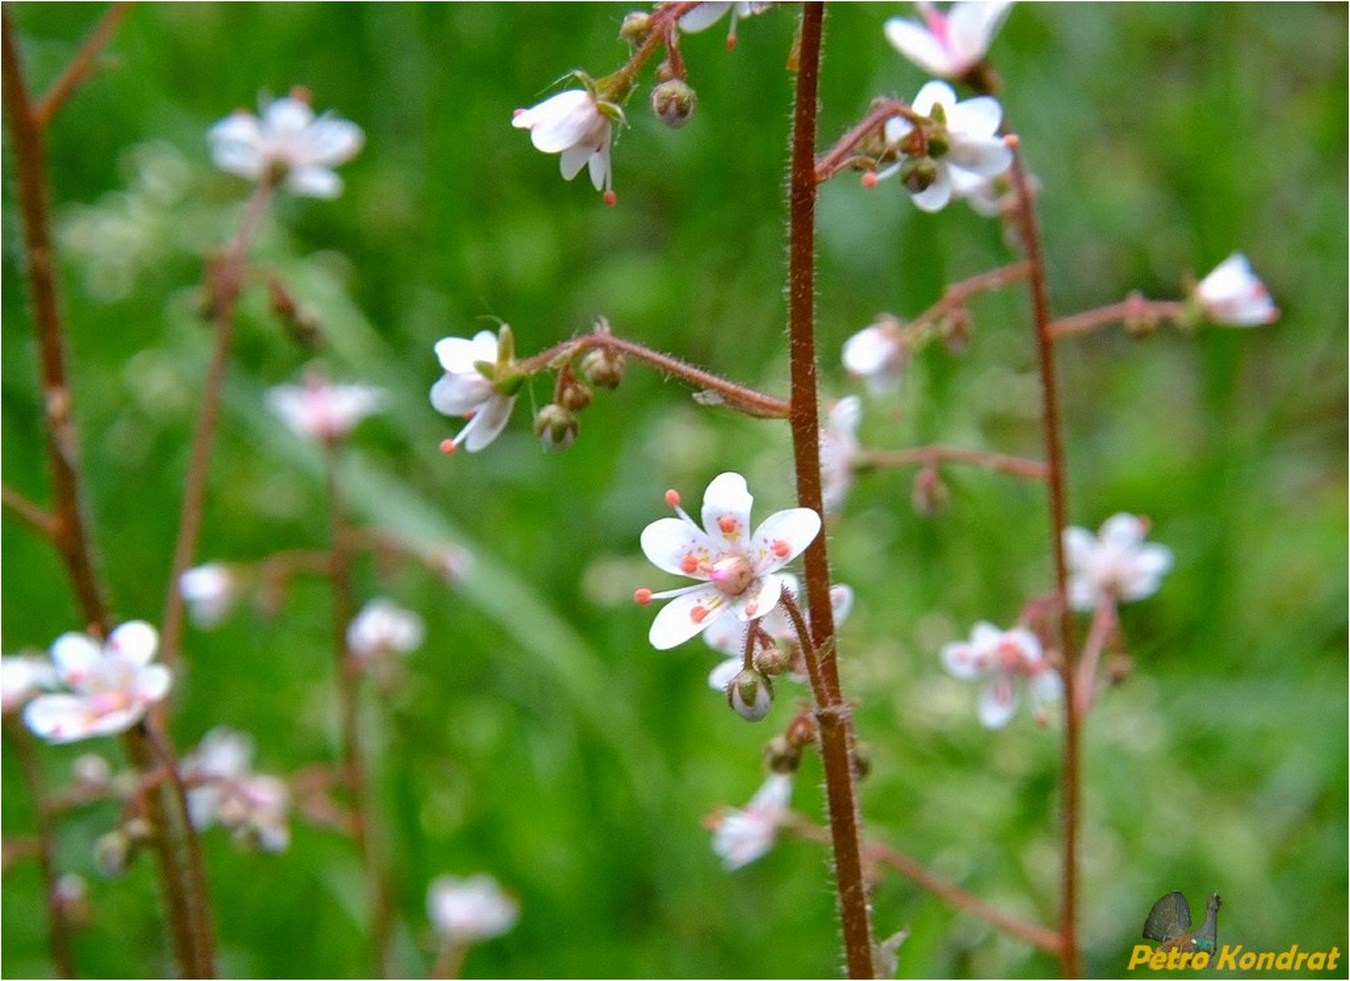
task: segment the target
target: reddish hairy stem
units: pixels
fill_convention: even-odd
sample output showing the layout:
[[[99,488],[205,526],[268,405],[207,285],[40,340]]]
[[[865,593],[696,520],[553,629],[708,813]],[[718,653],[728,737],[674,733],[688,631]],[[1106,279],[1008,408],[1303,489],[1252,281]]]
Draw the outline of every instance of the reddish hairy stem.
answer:
[[[129,2],[121,2],[111,5],[60,77],[53,84],[35,106],[33,113],[35,123],[40,127],[46,127],[93,68],[96,57],[116,32],[135,4]]]
[[[1085,641],[1079,667],[1077,697],[1071,708],[1081,721],[1085,719],[1096,697],[1096,669],[1103,651],[1119,623],[1115,599],[1108,591],[1099,597]]]
[[[1065,704],[1071,707],[1065,715],[1062,767],[1062,837],[1060,944],[1061,971],[1068,978],[1082,974],[1077,942],[1077,856],[1081,801],[1081,719],[1076,711],[1077,659],[1072,615],[1067,603],[1067,566],[1062,535],[1067,523],[1067,493],[1061,425],[1057,392],[1051,315],[1039,229],[1020,149],[1014,146],[1011,175],[1017,198],[1016,212],[1023,247],[1030,269],[1031,306],[1041,387],[1044,436],[1049,477],[1048,486],[1049,519],[1054,570]]]
[[[331,538],[332,629],[340,714],[339,723],[343,760],[343,778],[352,803],[352,832],[366,877],[377,971],[384,977],[396,977],[391,961],[393,916],[389,889],[373,840],[373,808],[362,756],[359,733],[361,671],[348,655],[346,635],[354,610],[348,540],[340,482],[340,444],[334,442],[327,445],[327,475]]]
[[[822,183],[849,166],[852,160],[852,151],[870,135],[883,127],[887,121],[898,116],[903,116],[917,121],[923,118],[915,115],[907,104],[900,100],[890,99],[881,99],[874,102],[867,116],[848,130],[830,150],[815,164],[815,180]]]
[[[928,325],[958,308],[971,296],[1014,283],[1026,278],[1030,271],[1029,262],[1021,261],[986,271],[950,285],[945,289],[941,298],[927,309],[911,320],[906,329],[911,330],[921,325]]]
[[[1153,324],[1166,320],[1177,321],[1183,314],[1186,305],[1180,301],[1150,301],[1138,295],[1132,295],[1123,301],[1055,320],[1049,327],[1050,337],[1057,338],[1089,332],[1116,322],[1139,322]]]
[[[818,91],[824,14],[822,2],[805,2],[799,29],[798,65],[794,98],[789,195],[789,277],[788,286],[791,394],[790,411],[798,502],[823,516],[815,336],[815,203],[817,188],[815,157]],[[850,749],[853,738],[851,718],[841,695],[836,656],[832,650],[834,627],[829,591],[829,563],[825,536],[821,534],[805,549],[804,560],[807,599],[812,613],[810,627],[814,650],[806,656],[817,661],[818,683],[813,685],[825,782],[847,975],[854,978],[872,978],[875,974],[870,912],[861,856],[861,824]],[[830,656],[813,658],[814,652],[825,652]]]
[[[5,484],[0,490],[0,502],[39,533],[48,538],[55,539],[59,532],[59,523],[55,516],[9,486]]]

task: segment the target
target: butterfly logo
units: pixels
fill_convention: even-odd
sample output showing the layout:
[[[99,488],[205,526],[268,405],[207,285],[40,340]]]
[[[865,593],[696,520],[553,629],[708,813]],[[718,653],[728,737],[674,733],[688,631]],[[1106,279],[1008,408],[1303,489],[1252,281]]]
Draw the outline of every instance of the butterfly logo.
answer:
[[[1220,896],[1215,892],[1208,897],[1204,922],[1197,928],[1193,930],[1190,907],[1184,895],[1177,890],[1163,896],[1154,903],[1144,925],[1143,937],[1160,943],[1159,951],[1204,952],[1212,955],[1217,947],[1217,914],[1221,904]]]

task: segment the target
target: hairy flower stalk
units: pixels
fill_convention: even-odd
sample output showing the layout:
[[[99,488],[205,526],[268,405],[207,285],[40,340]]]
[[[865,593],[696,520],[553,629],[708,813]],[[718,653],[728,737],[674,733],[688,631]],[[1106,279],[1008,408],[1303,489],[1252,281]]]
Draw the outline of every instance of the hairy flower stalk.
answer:
[[[794,103],[789,198],[789,280],[788,285],[791,391],[790,414],[799,505],[823,514],[820,460],[819,412],[814,326],[815,201],[817,185],[815,163],[818,88],[824,9],[820,1],[803,4]],[[852,724],[840,690],[836,656],[817,658],[834,640],[828,555],[825,535],[817,536],[804,552],[807,602],[813,612],[809,637],[802,637],[811,677],[825,779],[838,899],[844,939],[846,969],[851,978],[875,977],[871,921],[862,861],[862,831],[850,751],[853,738]]]

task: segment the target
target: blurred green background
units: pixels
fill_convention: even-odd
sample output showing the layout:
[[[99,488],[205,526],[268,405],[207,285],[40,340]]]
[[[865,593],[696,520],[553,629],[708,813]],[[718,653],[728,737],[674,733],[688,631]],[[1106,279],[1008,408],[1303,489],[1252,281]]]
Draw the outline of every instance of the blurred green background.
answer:
[[[416,542],[456,542],[473,552],[473,574],[453,589],[423,571],[358,568],[361,596],[387,595],[425,616],[429,635],[392,694],[368,693],[365,737],[374,757],[382,846],[393,862],[400,971],[422,976],[432,959],[424,891],[436,874],[491,872],[522,901],[518,927],[469,953],[468,976],[835,976],[841,963],[825,851],[794,839],[738,873],[721,870],[699,820],[722,803],[743,804],[761,782],[760,748],[806,694],[785,683],[769,721],[748,727],[705,684],[715,657],[699,639],[669,653],[651,650],[633,587],[669,583],[642,558],[637,537],[673,486],[692,502],[722,469],[746,473],[761,517],[793,502],[787,427],[694,405],[687,388],[634,365],[618,393],[598,393],[574,448],[547,454],[529,431],[530,404],[549,401],[549,382],[536,381],[503,436],[483,454],[442,458],[436,444],[459,426],[430,409],[434,341],[508,321],[528,354],[609,317],[617,331],[778,394],[786,393],[784,200],[793,11],[782,8],[742,23],[730,53],[719,25],[682,45],[700,109],[685,130],[667,131],[647,111],[648,70],[613,155],[619,207],[607,209],[583,178],[569,184],[509,121],[574,67],[600,76],[621,64],[620,5],[203,4],[138,6],[49,134],[50,167],[80,448],[98,549],[118,615],[156,620],[162,611],[189,439],[211,335],[196,315],[203,254],[229,237],[248,187],[211,167],[204,131],[231,110],[301,85],[368,136],[338,201],[282,198],[254,254],[321,315],[328,344],[318,359],[335,377],[387,386],[392,408],[356,432],[348,472],[358,518]],[[1061,315],[1119,300],[1132,290],[1170,298],[1237,248],[1246,251],[1284,312],[1275,327],[1129,339],[1119,327],[1060,346],[1072,522],[1094,528],[1121,509],[1149,515],[1178,560],[1157,597],[1122,610],[1136,672],[1101,699],[1087,730],[1081,931],[1088,973],[1120,976],[1152,901],[1169,890],[1224,895],[1218,938],[1253,949],[1347,947],[1346,423],[1346,6],[1166,4],[1018,6],[993,47],[1008,118],[1039,181],[1052,302]],[[1007,623],[1050,583],[1042,490],[970,468],[947,468],[950,508],[929,519],[910,507],[911,471],[863,476],[831,531],[834,574],[859,593],[840,643],[844,684],[876,762],[861,791],[869,832],[1009,910],[1049,924],[1055,919],[1058,726],[985,732],[973,718],[977,689],[944,675],[936,651],[981,618]],[[171,733],[182,751],[219,723],[254,734],[260,771],[284,773],[337,757],[325,586],[304,581],[274,619],[246,607],[215,632],[190,631]],[[914,317],[952,281],[1012,260],[998,225],[960,206],[921,215],[893,182],[868,193],[847,176],[824,187],[819,209],[821,379],[827,399],[858,390],[838,365],[839,345],[883,310]],[[297,821],[288,853],[243,853],[217,828],[203,837],[224,973],[233,976],[359,977],[371,970],[359,868],[348,841]],[[265,387],[293,380],[314,356],[287,340],[258,284],[243,299],[200,556],[244,561],[326,540],[319,458],[266,412]],[[876,448],[944,442],[1038,456],[1038,405],[1024,290],[973,300],[974,338],[959,357],[934,346],[914,359],[900,394],[867,402],[862,438]],[[94,872],[90,845],[117,817],[106,804],[63,819],[59,864],[89,878],[95,919],[77,938],[78,968],[89,977],[171,973],[150,861],[113,880]],[[887,874],[874,893],[878,935],[908,927],[901,976],[1042,976],[1057,963]],[[32,499],[49,500],[7,132],[4,206],[3,481]],[[840,5],[829,12],[822,83],[822,147],[883,94],[912,97],[926,79],[883,41],[881,25],[900,5]],[[3,650],[41,649],[80,622],[53,549],[4,515]],[[99,5],[12,4],[30,86],[44,90],[103,11]],[[5,869],[2,973],[11,978],[50,972],[34,862]],[[30,834],[34,815],[5,744],[3,833]],[[113,740],[42,751],[57,787],[80,752],[120,753]],[[818,760],[807,759],[792,801],[805,815],[822,815]]]

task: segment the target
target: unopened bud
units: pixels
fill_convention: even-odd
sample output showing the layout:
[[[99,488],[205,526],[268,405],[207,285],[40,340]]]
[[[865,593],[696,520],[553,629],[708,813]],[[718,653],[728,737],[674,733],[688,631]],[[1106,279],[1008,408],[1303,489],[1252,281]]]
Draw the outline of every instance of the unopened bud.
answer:
[[[756,667],[768,676],[775,676],[787,673],[792,669],[796,651],[786,647],[781,643],[776,643],[762,649],[756,660]]]
[[[74,760],[72,764],[72,776],[76,784],[85,789],[96,790],[106,787],[111,779],[111,767],[106,759],[96,754],[83,754]]]
[[[726,690],[728,703],[742,718],[752,722],[761,720],[766,716],[772,704],[773,695],[772,686],[768,678],[755,669],[744,669],[732,679]]]
[[[554,402],[542,408],[536,416],[534,426],[535,433],[547,449],[566,449],[574,442],[579,428],[578,421],[574,413]]]
[[[670,79],[659,84],[651,90],[651,103],[653,111],[667,127],[678,129],[683,127],[693,115],[697,105],[697,94],[683,79]]]
[[[938,178],[938,168],[935,162],[927,156],[922,157],[909,157],[902,163],[899,174],[902,184],[913,194],[918,194],[929,188]]]
[[[623,353],[597,348],[586,353],[581,362],[579,372],[588,383],[597,387],[610,390],[616,389],[622,381],[625,367],[625,359]]]
[[[619,38],[634,46],[641,44],[650,35],[650,15],[640,11],[635,11],[626,15],[622,22],[619,34]]]
[[[562,387],[558,397],[559,404],[564,408],[572,412],[580,412],[589,406],[592,400],[592,393],[587,386],[573,379],[569,379]]]
[[[88,886],[83,877],[71,872],[60,876],[52,886],[52,895],[63,919],[69,924],[77,927],[86,926],[92,921],[92,908],[89,901]]]
[[[94,864],[102,874],[110,877],[120,875],[127,867],[135,847],[130,837],[120,829],[105,834],[96,840],[93,851]]]
[[[270,304],[273,311],[281,321],[288,334],[302,347],[312,350],[318,348],[322,342],[321,325],[318,315],[312,308],[298,303],[286,285],[278,278],[274,276],[269,279],[268,286]]]
[[[802,754],[800,746],[795,746],[785,735],[779,735],[772,738],[765,746],[764,755],[765,764],[771,772],[789,774],[795,772],[800,762]]]

